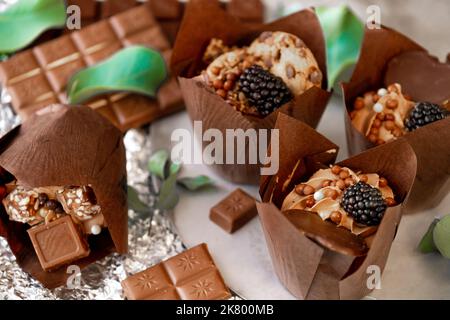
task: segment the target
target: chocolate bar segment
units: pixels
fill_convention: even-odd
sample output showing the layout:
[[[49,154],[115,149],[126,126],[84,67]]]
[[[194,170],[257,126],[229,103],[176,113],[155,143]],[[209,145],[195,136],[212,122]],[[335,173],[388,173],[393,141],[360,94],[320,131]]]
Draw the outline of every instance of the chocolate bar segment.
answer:
[[[162,32],[148,5],[141,5],[89,26],[23,52],[0,64],[0,79],[12,97],[12,105],[14,109],[24,120],[35,112],[51,103],[67,103],[66,86],[71,76],[80,70],[106,59],[124,47],[135,45],[143,45],[160,51],[167,61],[171,51],[170,44]],[[161,117],[179,110],[183,107],[183,99],[175,78],[171,78],[161,87],[155,99],[132,94],[124,95],[107,95],[85,103],[98,111],[123,131],[137,126],[141,126]]]
[[[82,21],[82,26],[90,24],[94,21],[100,19],[104,19],[141,5],[148,6],[171,44],[175,42],[176,36],[183,16],[185,5],[185,1],[171,0],[149,0],[145,1],[133,0],[104,0],[100,1],[88,0],[68,0],[69,5],[74,4],[79,5],[81,9]],[[226,1],[210,0],[215,1],[223,8],[243,22],[250,24],[258,24],[263,22],[264,16],[264,7],[261,0],[236,0]]]
[[[206,244],[201,244],[158,264],[146,270],[129,277],[122,282],[125,297],[130,300],[160,300],[164,299],[177,300],[209,300],[228,299],[231,295],[222,278],[210,255]]]
[[[257,215],[256,203],[255,199],[241,189],[238,188],[221,201],[210,210],[210,219],[220,227],[229,233],[232,233],[238,230]]]
[[[70,216],[65,216],[52,222],[34,227],[28,230],[29,235],[41,265],[45,271],[51,271],[63,265],[69,264],[74,261],[88,256],[90,252],[86,243],[83,239],[77,227]]]

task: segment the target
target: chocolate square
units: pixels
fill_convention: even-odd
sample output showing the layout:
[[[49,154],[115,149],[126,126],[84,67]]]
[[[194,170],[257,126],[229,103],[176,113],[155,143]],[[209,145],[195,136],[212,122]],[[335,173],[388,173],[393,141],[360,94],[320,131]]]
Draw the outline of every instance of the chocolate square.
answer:
[[[254,217],[257,215],[256,203],[254,198],[239,188],[235,190],[222,200],[210,210],[210,219],[223,229],[229,233],[232,233],[239,229]]]
[[[67,35],[48,42],[40,46],[35,47],[33,50],[34,53],[41,66],[48,68],[48,65],[58,60],[65,58],[72,58],[68,56],[75,54],[79,56],[78,51],[70,36]]]
[[[134,124],[144,120],[152,115],[153,113],[158,112],[159,108],[157,102],[154,100],[143,96],[133,95],[129,95],[119,100],[111,102],[112,109],[117,116],[121,127],[135,126]]]
[[[135,300],[145,299],[165,289],[170,289],[174,286],[171,284],[169,276],[167,274],[165,269],[162,264],[160,264],[155,266],[138,273],[128,279],[122,283],[125,295],[130,299]],[[166,292],[169,290],[165,290]]]
[[[111,17],[109,16],[115,15],[123,11],[131,8],[139,4],[140,3],[136,0],[106,0],[102,2],[101,10],[100,14],[101,18]]]
[[[122,47],[122,45],[120,42],[116,41],[109,44],[107,46],[100,49],[90,54],[85,55],[85,59],[86,63],[90,66],[98,63],[110,57],[114,54],[118,52]]]
[[[39,65],[31,51],[25,51],[14,55],[13,59],[9,59],[1,63],[0,64],[0,81],[5,85],[11,82],[13,82],[16,77],[24,75],[31,71],[39,69]]]
[[[122,38],[134,33],[145,28],[149,28],[156,25],[156,21],[152,14],[146,7],[142,6],[138,6],[138,7],[128,10],[111,18],[110,19],[111,24],[118,36]]]
[[[49,271],[53,270],[61,266],[82,258],[88,256],[90,252],[77,227],[70,216],[65,216],[47,224],[43,224],[29,229],[28,232],[29,235],[41,265],[44,270]]]
[[[165,261],[164,264],[171,279],[174,284],[178,285],[184,282],[191,277],[207,269],[215,267],[210,255],[208,251],[202,246],[197,246]]]
[[[82,58],[79,57],[73,61],[69,62],[57,67],[51,69],[46,72],[49,81],[54,91],[59,92],[65,89],[67,84],[71,77],[78,71],[84,68],[85,64]]]
[[[225,285],[222,279],[220,274],[215,270],[211,270],[213,271],[204,274],[178,287],[178,292],[182,300],[218,300],[225,299],[229,297],[229,290]]]
[[[181,3],[177,0],[154,0],[149,2],[150,7],[154,15],[158,19],[177,19],[181,18],[183,8]]]
[[[54,95],[50,86],[45,76],[41,73],[26,79],[25,80],[9,86],[8,90],[11,96],[13,104],[15,105],[17,109],[22,109],[24,106],[36,103],[45,99],[46,95],[49,94],[50,96],[46,98],[48,98],[52,95]]]
[[[125,38],[123,43],[127,46],[135,45],[137,44],[147,46],[158,51],[162,51],[166,50],[170,48],[170,44],[163,34],[159,27],[154,27],[132,35]]]
[[[18,109],[16,113],[20,116],[22,121],[24,121],[28,119],[32,114],[52,104],[58,103],[60,102],[57,97],[53,96],[50,97],[45,99],[41,101],[28,105],[27,105],[25,109]]]
[[[181,91],[179,88],[178,82],[175,77],[172,77],[166,81],[159,89],[157,93],[157,99],[159,103],[159,107],[163,110],[172,108],[179,104],[182,100],[182,96]]]
[[[164,299],[177,300],[201,300],[226,299],[230,297],[230,293],[212,259],[207,248],[206,244],[201,244],[158,264],[144,271],[129,277],[122,281],[122,285],[125,297],[131,300],[160,300]]]
[[[72,33],[71,35],[76,44],[81,50],[86,51],[89,49],[92,51],[92,47],[99,47],[104,46],[111,42],[117,41],[117,37],[113,31],[108,21],[100,21],[81,30],[77,32]]]

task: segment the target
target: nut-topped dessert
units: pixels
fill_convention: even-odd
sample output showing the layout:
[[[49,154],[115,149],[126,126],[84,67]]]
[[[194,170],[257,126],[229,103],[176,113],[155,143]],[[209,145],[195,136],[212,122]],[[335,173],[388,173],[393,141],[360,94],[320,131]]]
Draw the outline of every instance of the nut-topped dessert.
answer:
[[[219,39],[212,39],[204,54],[203,60],[210,64],[202,74],[203,80],[221,97],[234,108],[244,114],[262,117],[266,116],[288,102],[296,95],[300,95],[313,86],[321,87],[322,81],[322,73],[314,56],[311,51],[299,37],[286,32],[273,32],[265,31],[247,47],[240,48],[227,46]]]
[[[326,169],[321,169],[314,173],[308,181],[298,184],[285,199],[281,207],[282,211],[296,209],[313,212],[320,216],[321,220],[333,222],[338,227],[345,228],[354,234],[364,238],[373,234],[382,220],[387,207],[396,205],[395,196],[387,180],[376,173],[366,173],[356,172],[346,167],[335,165]]]
[[[81,269],[113,252],[125,253],[127,249],[127,233],[126,162],[122,133],[108,121],[89,107],[81,106],[52,105],[37,113],[0,139],[0,201],[0,236],[5,238],[20,267],[47,288],[55,288],[64,284],[69,276],[65,266],[76,265]]]
[[[90,234],[98,235],[106,225],[100,206],[97,202],[94,191],[91,186],[71,186],[61,187],[53,186],[49,187],[29,188],[16,184],[15,180],[4,185],[5,193],[2,203],[10,220],[31,225],[28,231],[43,269],[49,271],[89,255],[90,251],[87,242],[87,238]],[[55,238],[53,226],[61,224],[63,218],[65,225],[76,231],[73,235],[83,249],[75,255],[70,254],[64,259],[48,261],[48,252],[44,252],[37,238],[32,237],[36,231],[40,229],[40,242],[44,241],[47,247],[55,247],[60,239]],[[70,245],[71,240],[66,238],[66,245]]]
[[[350,115],[353,125],[373,143],[379,145],[385,143],[428,124],[444,119],[448,115],[448,111],[442,106],[438,104],[427,102],[415,102],[407,95],[402,92],[402,88],[400,84],[394,83],[385,88],[381,88],[376,91],[371,91],[367,92],[362,96],[356,98]]]

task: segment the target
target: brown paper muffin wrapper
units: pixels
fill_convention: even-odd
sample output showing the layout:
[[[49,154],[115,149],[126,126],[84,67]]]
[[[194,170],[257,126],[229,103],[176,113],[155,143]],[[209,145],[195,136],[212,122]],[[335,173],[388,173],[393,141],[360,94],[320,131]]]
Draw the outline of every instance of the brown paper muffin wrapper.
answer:
[[[273,129],[278,113],[285,113],[316,128],[332,92],[327,91],[325,44],[319,20],[312,9],[304,10],[269,24],[250,27],[241,23],[220,8],[216,2],[205,0],[195,0],[188,3],[173,51],[171,63],[172,72],[179,76],[180,85],[188,112],[192,121],[202,121],[203,131],[212,128],[219,129],[224,135],[226,129]],[[201,61],[204,51],[212,38],[222,39],[227,46],[235,45],[239,46],[248,45],[264,31],[282,31],[291,33],[301,38],[313,53],[324,76],[322,84],[323,89],[315,87],[298,96],[265,118],[260,118],[244,115],[240,112],[235,110],[221,98],[211,91],[206,84],[192,78],[198,75],[207,66]],[[245,165],[212,165],[216,172],[224,178],[236,183],[250,183],[257,184],[259,179],[259,164],[247,164]],[[248,156],[248,145],[245,152]]]
[[[365,256],[355,256],[328,249],[332,246],[343,246],[342,239],[337,238],[330,232],[321,219],[311,219],[310,225],[303,229],[299,228],[294,217],[280,210],[283,200],[296,184],[309,178],[317,169],[332,164],[335,160],[337,148],[328,140],[304,124],[284,115],[280,115],[275,127],[280,129],[280,170],[276,176],[263,176],[261,180],[260,193],[263,202],[256,204],[274,269],[281,283],[298,299],[355,299],[362,298],[370,292],[366,282],[372,273],[367,273],[369,266],[376,266],[383,271],[402,213],[402,204],[407,198],[416,173],[416,157],[412,148],[404,139],[374,148],[339,163],[340,166],[344,166],[367,173],[378,173],[388,180],[396,196],[397,206],[388,208],[377,231],[371,240],[370,249]],[[315,230],[314,237],[305,235],[307,230]],[[328,247],[318,244],[328,242]],[[309,211],[299,214],[312,215]],[[347,249],[352,250],[350,243]]]
[[[353,108],[353,103],[356,98],[371,90],[376,90],[389,84],[383,83],[387,65],[392,58],[400,54],[410,51],[426,51],[425,49],[405,36],[386,27],[379,29],[366,29],[359,59],[352,76],[349,82],[342,85],[345,107],[346,105],[345,121],[347,141],[350,155],[357,154],[375,146],[365,136],[354,127],[349,115]],[[417,155],[417,176],[407,204],[405,212],[409,213],[437,206],[449,191],[450,187],[450,118],[447,118],[428,125],[409,133],[401,137],[409,142]]]
[[[47,186],[91,185],[95,193],[107,226],[99,236],[89,236],[88,240],[91,252],[89,256],[73,263],[82,268],[112,252],[126,253],[128,232],[127,223],[128,216],[126,190],[126,165],[125,152],[121,132],[95,111],[83,106],[71,107],[59,105],[53,105],[43,112],[35,115],[0,139],[0,166],[12,174],[20,185],[31,188]],[[0,235],[6,239],[21,268],[48,288],[54,288],[64,284],[68,276],[65,266],[51,272],[46,272],[42,269],[27,232],[28,224],[10,221],[2,204],[0,212]]]

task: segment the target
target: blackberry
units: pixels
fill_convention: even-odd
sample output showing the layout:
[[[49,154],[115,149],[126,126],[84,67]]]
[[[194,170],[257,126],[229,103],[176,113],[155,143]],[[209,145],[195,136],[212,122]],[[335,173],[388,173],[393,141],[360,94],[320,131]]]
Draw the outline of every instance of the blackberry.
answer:
[[[372,226],[379,225],[384,215],[387,206],[382,196],[381,192],[377,189],[364,182],[360,181],[345,190],[341,205],[348,214],[358,223],[368,226]]]
[[[266,116],[287,102],[292,99],[292,94],[281,78],[276,76],[265,70],[260,65],[254,65],[244,70],[238,81],[240,91],[242,91],[250,104],[255,107],[262,116]]]
[[[446,115],[445,112],[439,105],[427,102],[418,102],[410,112],[409,117],[405,121],[405,125],[408,131],[412,131],[430,123],[440,120],[445,118]]]

